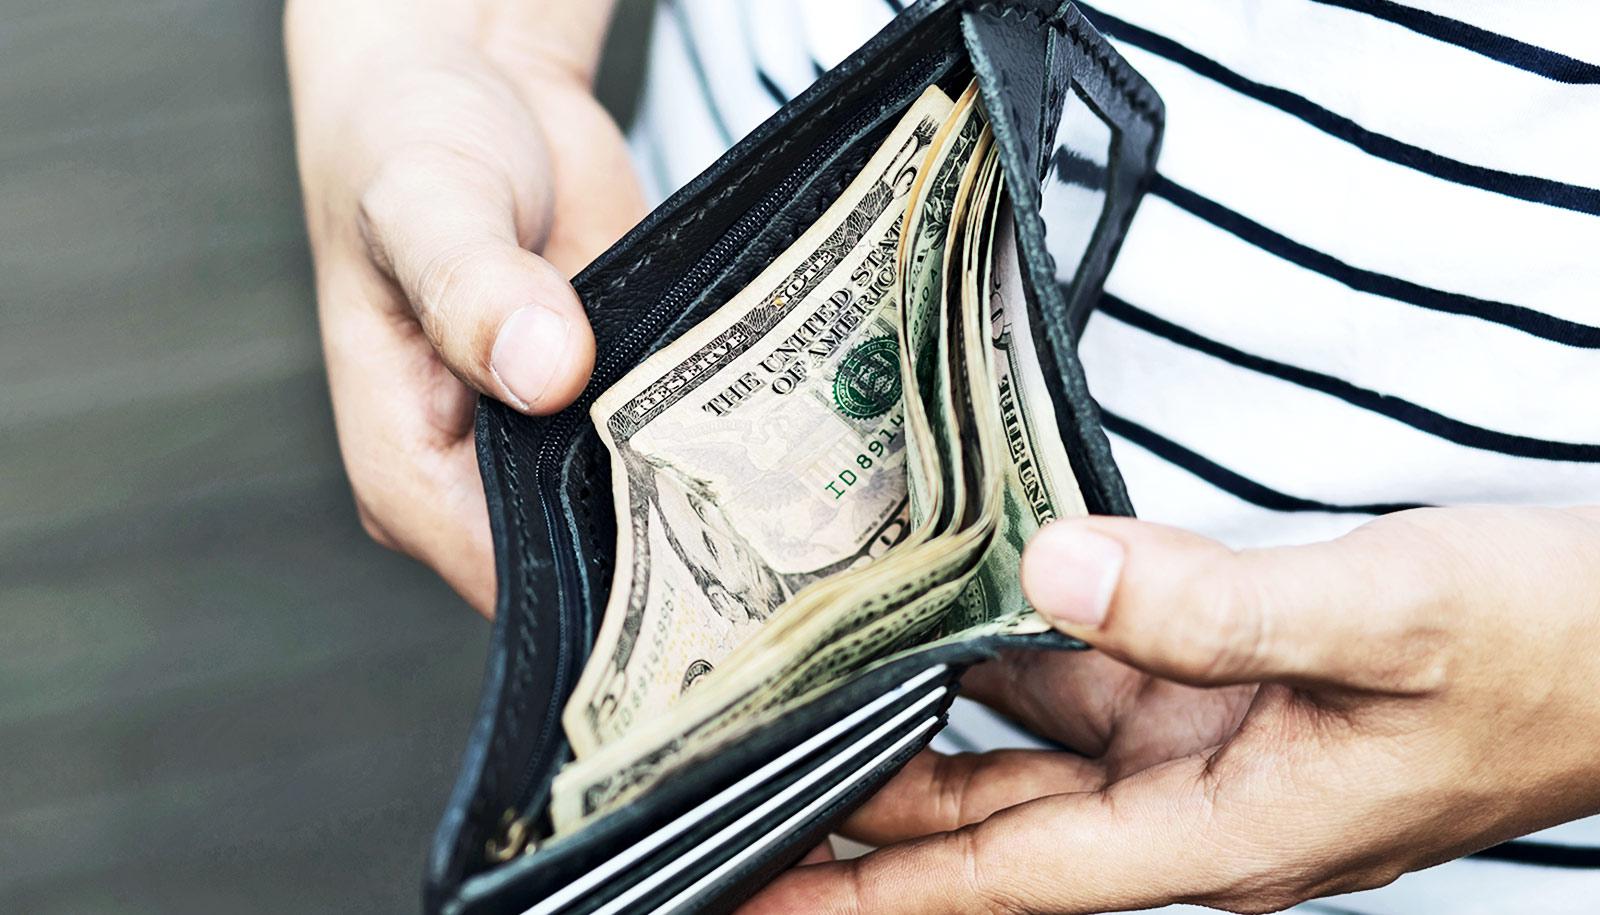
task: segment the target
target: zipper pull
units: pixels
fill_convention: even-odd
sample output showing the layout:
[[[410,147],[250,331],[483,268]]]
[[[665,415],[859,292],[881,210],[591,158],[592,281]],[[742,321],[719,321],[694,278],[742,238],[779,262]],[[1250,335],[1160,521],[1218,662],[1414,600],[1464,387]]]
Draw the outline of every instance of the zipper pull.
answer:
[[[533,838],[532,829],[533,814],[518,817],[515,808],[508,808],[502,817],[499,835],[486,841],[486,855],[489,861],[499,863],[507,862],[522,854],[530,854],[537,850],[538,842]]]

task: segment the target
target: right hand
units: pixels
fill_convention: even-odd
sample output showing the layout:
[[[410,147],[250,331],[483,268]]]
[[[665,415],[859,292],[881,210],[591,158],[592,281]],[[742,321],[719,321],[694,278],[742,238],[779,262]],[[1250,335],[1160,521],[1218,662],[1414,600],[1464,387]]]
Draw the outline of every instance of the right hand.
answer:
[[[590,94],[592,78],[612,6],[603,0],[290,0],[284,19],[301,173],[331,394],[342,452],[363,526],[378,541],[427,563],[482,613],[491,613],[495,595],[492,548],[472,437],[472,411],[478,392],[531,414],[551,413],[570,403],[588,382],[595,344],[581,303],[567,279],[638,220],[646,209],[619,130]]]
[[[1404,874],[1600,810],[1600,713],[1599,510],[1486,506],[1422,509],[1382,516],[1333,541],[1239,551],[1186,531],[1126,518],[1085,518],[1054,522],[1037,532],[1023,557],[1020,580],[1031,604],[1060,631],[1093,642],[1098,654],[1060,657],[1039,693],[1020,680],[1002,686],[1026,721],[1084,752],[1004,751],[923,761],[908,767],[851,819],[859,836],[885,847],[848,863],[815,863],[792,870],[740,913],[1123,912],[1185,901],[1240,912],[1274,912],[1309,899],[1383,886]],[[1090,675],[1074,683],[1071,666]]]

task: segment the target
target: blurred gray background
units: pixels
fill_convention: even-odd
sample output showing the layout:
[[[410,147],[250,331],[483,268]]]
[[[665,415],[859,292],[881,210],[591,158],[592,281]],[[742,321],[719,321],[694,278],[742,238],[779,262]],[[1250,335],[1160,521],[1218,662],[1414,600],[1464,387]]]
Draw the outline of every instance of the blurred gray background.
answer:
[[[476,695],[489,627],[423,569],[366,541],[356,522],[338,458],[320,360],[283,68],[278,4],[229,0],[0,0],[0,913],[400,912],[417,910],[424,849],[452,779]],[[626,117],[638,76],[649,4],[625,1],[601,81],[602,98]]]

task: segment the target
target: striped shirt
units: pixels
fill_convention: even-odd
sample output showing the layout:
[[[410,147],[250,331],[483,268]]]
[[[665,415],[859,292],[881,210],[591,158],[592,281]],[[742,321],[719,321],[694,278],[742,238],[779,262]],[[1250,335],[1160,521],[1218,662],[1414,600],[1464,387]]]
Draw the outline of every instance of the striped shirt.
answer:
[[[1380,513],[1416,506],[1471,503],[1600,505],[1600,138],[1600,4],[1590,0],[1262,0],[1097,0],[1079,6],[1163,96],[1169,117],[1158,179],[1136,217],[1080,346],[1085,369],[1134,503],[1144,518],[1193,529],[1238,547],[1303,542],[1338,536]],[[657,16],[649,82],[633,139],[642,171],[661,195],[679,186],[887,22],[898,0],[664,0]],[[1307,910],[1370,913],[1591,912],[1600,889],[1600,823],[1585,820]],[[998,727],[963,708],[968,734],[993,744]]]

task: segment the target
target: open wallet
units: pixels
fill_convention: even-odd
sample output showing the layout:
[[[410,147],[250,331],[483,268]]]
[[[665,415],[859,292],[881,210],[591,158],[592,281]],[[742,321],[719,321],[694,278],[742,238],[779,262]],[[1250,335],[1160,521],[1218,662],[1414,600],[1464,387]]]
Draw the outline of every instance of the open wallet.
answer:
[[[1055,420],[1088,512],[1132,514],[1074,348],[1153,170],[1164,120],[1161,100],[1071,5],[1041,0],[924,0],[906,9],[862,48],[783,108],[649,216],[573,281],[594,326],[598,357],[592,382],[573,406],[551,416],[529,417],[486,398],[479,407],[475,434],[497,558],[498,603],[481,702],[460,774],[426,864],[426,912],[543,914],[728,912],[804,854],[923,747],[942,728],[962,670],[1003,650],[1083,648],[1058,634],[992,635],[909,650],[852,676],[577,830],[556,836],[547,814],[554,777],[574,755],[562,726],[562,710],[595,643],[612,581],[618,541],[611,461],[588,414],[596,395],[727,302],[794,242],[836,197],[918,96],[935,84],[954,97],[975,80],[1009,195],[1031,334],[1053,403]]]

